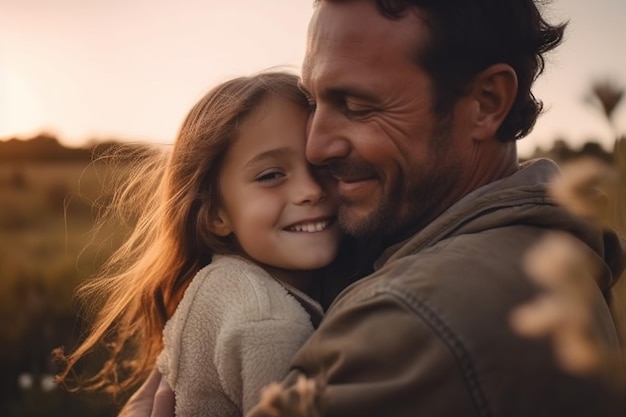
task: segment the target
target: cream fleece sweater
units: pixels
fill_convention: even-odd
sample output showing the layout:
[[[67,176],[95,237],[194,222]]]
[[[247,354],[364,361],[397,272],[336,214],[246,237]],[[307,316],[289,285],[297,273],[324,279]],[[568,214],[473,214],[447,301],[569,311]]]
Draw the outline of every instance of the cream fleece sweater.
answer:
[[[280,380],[286,375],[291,358],[313,331],[310,317],[299,302],[278,282],[257,265],[241,258],[230,256],[215,256],[212,263],[200,270],[191,282],[175,312],[165,326],[163,335],[164,349],[157,359],[157,366],[174,391],[176,400],[176,416],[241,416],[259,401],[261,389],[270,382]],[[310,298],[306,303],[316,305],[321,310]]]

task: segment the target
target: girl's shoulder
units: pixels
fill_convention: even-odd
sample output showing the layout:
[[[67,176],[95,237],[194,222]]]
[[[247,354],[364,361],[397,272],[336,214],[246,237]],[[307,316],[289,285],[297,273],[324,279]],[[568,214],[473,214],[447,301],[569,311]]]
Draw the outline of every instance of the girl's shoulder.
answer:
[[[196,275],[188,287],[175,313],[187,315],[192,312],[209,315],[214,319],[219,317],[223,320],[257,320],[285,318],[291,320],[308,319],[308,316],[299,302],[275,279],[262,268],[251,261],[235,256],[215,255],[211,263],[201,269]]]

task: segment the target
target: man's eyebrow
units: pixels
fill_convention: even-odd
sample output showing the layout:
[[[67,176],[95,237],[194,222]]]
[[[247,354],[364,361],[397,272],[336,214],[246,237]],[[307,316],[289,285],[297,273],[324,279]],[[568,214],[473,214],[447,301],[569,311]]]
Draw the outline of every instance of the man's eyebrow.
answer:
[[[326,96],[333,98],[349,98],[365,100],[372,103],[377,103],[381,98],[359,87],[354,87],[350,85],[345,86],[339,86],[331,88],[326,92]]]
[[[366,100],[372,102],[376,102],[380,99],[375,95],[358,87],[354,87],[350,85],[344,86],[339,86],[331,88],[323,94],[329,97],[353,97],[353,98]],[[298,79],[297,86],[300,90],[308,99],[313,98],[309,92],[303,84],[301,80]]]

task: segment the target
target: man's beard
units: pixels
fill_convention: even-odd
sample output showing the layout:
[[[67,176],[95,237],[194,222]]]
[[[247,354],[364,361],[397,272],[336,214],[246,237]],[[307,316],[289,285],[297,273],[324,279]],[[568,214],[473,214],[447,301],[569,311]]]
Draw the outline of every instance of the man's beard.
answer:
[[[380,200],[374,209],[365,216],[357,219],[350,215],[352,202],[340,199],[338,218],[339,226],[348,234],[357,238],[382,240],[389,244],[401,241],[422,229],[450,205],[446,199],[459,181],[461,175],[461,168],[450,159],[451,121],[447,118],[442,118],[430,141],[431,169],[420,172],[420,178],[404,181],[400,178],[393,184],[392,188],[380,196]]]
[[[412,192],[407,195],[405,190],[398,190],[384,195],[375,207],[365,216],[356,219],[350,208],[351,203],[340,201],[338,216],[339,225],[347,234],[360,239],[374,239],[392,242],[396,242],[417,231],[423,216],[415,216],[414,213],[423,212],[424,198],[428,199],[429,192]]]
[[[350,202],[340,199],[338,214],[338,223],[340,228],[346,233],[356,238],[366,239],[378,236],[383,232],[381,225],[385,223],[388,219],[395,217],[391,215],[395,208],[391,201],[383,201],[378,204],[373,212],[369,213],[365,218],[360,219],[356,219],[350,213]],[[393,226],[395,230],[396,225]]]

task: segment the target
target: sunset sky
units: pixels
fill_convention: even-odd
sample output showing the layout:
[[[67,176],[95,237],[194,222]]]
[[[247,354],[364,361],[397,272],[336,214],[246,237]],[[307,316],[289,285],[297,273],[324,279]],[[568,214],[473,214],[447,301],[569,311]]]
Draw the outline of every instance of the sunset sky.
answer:
[[[312,11],[312,0],[0,0],[0,140],[15,137],[27,138],[43,131],[54,134],[66,145],[78,146],[92,139],[115,139],[171,143],[183,118],[191,106],[216,82],[278,65],[299,69],[304,52],[306,27]],[[582,100],[592,81],[607,78],[626,87],[626,24],[626,0],[555,0],[548,10],[552,21],[571,20],[565,44],[549,57],[546,72],[536,85],[535,94],[546,103],[547,112],[539,121],[534,132],[520,143],[521,153],[528,152],[537,144],[549,146],[556,137],[568,138],[575,146],[591,138],[611,143],[611,131],[599,112]],[[621,132],[626,132],[626,104],[621,103],[615,119]]]

